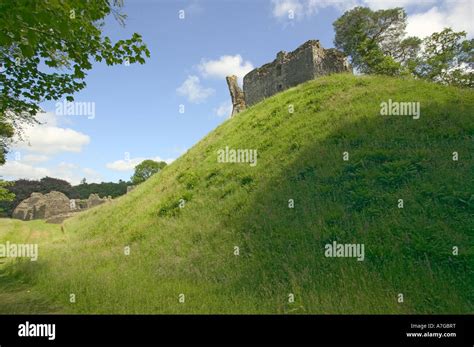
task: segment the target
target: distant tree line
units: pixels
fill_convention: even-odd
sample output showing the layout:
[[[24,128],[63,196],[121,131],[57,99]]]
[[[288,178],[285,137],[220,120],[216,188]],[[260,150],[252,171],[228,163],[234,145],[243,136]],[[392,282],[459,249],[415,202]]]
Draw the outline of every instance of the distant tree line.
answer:
[[[130,182],[119,180],[118,183],[109,182],[95,183],[87,183],[84,178],[79,185],[73,186],[68,182],[64,180],[48,177],[37,180],[30,180],[22,179],[10,182],[7,188],[9,192],[15,195],[12,201],[0,201],[0,215],[11,217],[13,211],[19,203],[30,196],[32,192],[37,192],[45,194],[55,190],[64,193],[69,199],[87,199],[91,193],[95,193],[102,197],[110,196],[114,198],[125,194],[128,186],[133,184]]]
[[[73,186],[68,181],[50,177],[45,177],[39,180],[31,180],[21,179],[14,181],[5,182],[0,180],[0,216],[6,216],[11,217],[13,210],[17,207],[20,202],[29,197],[31,193],[36,192],[45,194],[54,191],[63,192],[69,199],[87,199],[92,194],[98,194],[101,198],[109,196],[113,198],[126,194],[128,186],[136,185],[142,183],[155,174],[161,171],[167,165],[164,161],[159,162],[151,160],[144,160],[135,167],[135,171],[130,181],[125,181],[121,180],[117,183],[112,182],[92,183],[87,183],[85,178],[81,180],[80,184]]]

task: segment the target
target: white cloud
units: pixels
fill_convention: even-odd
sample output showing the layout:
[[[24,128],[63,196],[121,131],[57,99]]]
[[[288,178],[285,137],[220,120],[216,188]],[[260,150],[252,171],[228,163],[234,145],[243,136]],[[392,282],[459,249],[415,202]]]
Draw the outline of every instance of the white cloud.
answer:
[[[448,26],[455,31],[466,31],[470,37],[474,36],[474,25],[473,16],[474,6],[472,0],[426,0],[422,1],[416,0],[360,0],[361,5],[370,7],[372,10],[387,9],[397,7],[402,7],[406,10],[408,14],[406,31],[408,36],[416,36],[423,38],[432,34],[432,33],[441,31]]]
[[[374,10],[387,9],[392,8],[401,7],[405,9],[413,7],[428,7],[436,4],[437,0],[361,0],[360,2],[362,6],[367,6]]]
[[[412,7],[426,7],[435,4],[437,0],[352,0],[272,0],[273,7],[272,10],[272,15],[277,18],[282,19],[294,19],[290,17],[293,15],[295,19],[300,19],[306,16],[311,16],[318,13],[320,9],[332,7],[341,12],[344,12],[357,6],[369,7],[373,10],[387,9],[389,8],[402,7],[406,9]]]
[[[84,168],[83,171],[85,174],[94,175],[98,173],[94,170],[90,168]]]
[[[183,83],[177,90],[178,94],[187,97],[188,100],[193,103],[199,103],[204,101],[210,96],[214,94],[215,90],[211,88],[206,88],[201,85],[199,77],[194,75],[189,75]]]
[[[227,117],[231,115],[233,106],[232,107],[232,103],[229,101],[228,101],[220,104],[218,108],[214,109],[215,114],[220,117]]]
[[[450,27],[455,31],[466,31],[469,37],[474,36],[474,21],[472,20],[474,7],[473,3],[461,1],[457,2],[451,2],[445,1],[443,7],[433,7],[425,12],[414,14],[408,16],[407,34],[411,36],[416,36],[423,38],[432,34],[432,33],[442,31],[445,27]]]
[[[83,178],[86,178],[86,181],[89,183],[99,183],[103,181],[101,174],[94,170],[90,168],[82,168]]]
[[[58,119],[54,113],[48,112],[39,114],[35,117],[41,124],[23,124],[21,130],[21,136],[15,135],[12,150],[13,158],[0,167],[0,175],[10,180],[21,179],[40,179],[47,176],[66,180],[73,184],[77,184],[84,176],[90,182],[101,182],[101,176],[90,168],[84,169],[75,164],[64,162],[54,165],[46,165],[46,162],[51,159],[52,155],[64,152],[80,152],[84,146],[90,142],[89,136],[69,128],[60,127]]]
[[[442,15],[437,7],[434,7],[426,12],[413,15],[409,16],[408,20],[408,24],[406,29],[407,35],[412,36],[417,36],[423,38],[432,34],[433,32],[440,31],[443,29],[445,21],[445,17]]]
[[[117,160],[113,162],[107,163],[106,166],[109,169],[116,171],[129,171],[134,170],[135,166],[139,164],[139,163],[145,159],[141,158],[133,158],[135,159],[123,160]]]
[[[157,156],[158,157],[148,158],[140,157],[134,158],[117,160],[113,162],[107,163],[106,166],[109,169],[116,171],[133,171],[138,164],[145,160],[150,159],[158,162],[163,161],[169,164],[175,160],[171,158],[167,159],[163,159]]]
[[[272,15],[279,19],[289,19],[289,11],[293,11],[295,19],[299,19],[316,14],[323,8],[332,7],[342,13],[356,6],[362,6],[369,7],[373,10],[387,9],[398,7],[402,7],[408,12],[407,29],[408,36],[417,36],[421,38],[442,30],[446,27],[450,27],[455,31],[466,31],[469,37],[474,36],[474,23],[473,19],[474,3],[470,0],[372,0],[350,0],[346,1],[332,0],[272,0]]]
[[[26,162],[27,163],[37,163],[44,162],[50,159],[49,158],[49,157],[45,155],[44,155],[27,154],[22,157],[20,157],[22,161]]]
[[[14,141],[14,149],[24,149],[28,151],[47,155],[65,152],[80,152],[83,146],[87,145],[90,141],[89,136],[69,128],[62,128],[58,126],[56,116],[50,112],[40,114],[36,117],[42,124],[27,124],[22,127],[23,133],[21,137],[15,136]]]
[[[27,149],[28,151],[47,154],[54,154],[62,152],[80,152],[83,146],[91,142],[88,136],[74,130],[55,127],[35,127],[25,132],[25,137],[28,141],[28,143],[20,142],[15,145],[16,148]]]
[[[298,0],[272,0],[273,8],[272,13],[274,17],[281,18],[286,18],[290,19],[293,14],[295,17],[303,15],[304,7],[302,1]]]
[[[0,176],[11,180],[24,179],[38,180],[47,176],[62,179],[67,181],[74,185],[79,184],[81,179],[85,177],[89,183],[98,183],[102,181],[101,175],[95,171],[89,168],[81,169],[78,165],[70,163],[62,162],[56,166],[48,167],[40,167],[34,166],[25,161],[12,160],[7,162],[2,166],[0,166]]]
[[[88,183],[99,183],[103,181],[102,177],[99,173],[94,170],[90,168],[82,168],[78,165],[71,163],[62,162],[55,167],[51,168],[51,177],[55,177],[60,178],[66,180],[72,184],[75,185],[79,184],[84,177]]]
[[[35,117],[42,125],[49,126],[58,126],[58,120],[56,114],[51,112],[44,112],[42,113],[38,113]]]
[[[27,163],[21,161],[11,160],[12,161],[7,161],[4,165],[0,166],[0,176],[7,178],[14,179],[38,179],[42,178],[46,176],[50,176],[50,170],[46,168],[35,167]]]
[[[58,169],[66,171],[71,170],[76,170],[80,167],[78,165],[73,163],[61,162],[61,163],[57,165]]]
[[[279,19],[293,20],[294,19],[300,19],[306,16],[308,17],[318,13],[320,9],[331,7],[333,7],[342,12],[361,4],[359,0],[348,0],[344,1],[338,0],[272,0],[272,15]]]
[[[462,30],[467,32],[470,37],[474,37],[474,3],[471,1],[459,1],[454,3],[448,2],[447,1],[446,5],[449,9],[448,14],[447,21],[454,29],[458,31]]]
[[[360,5],[359,0],[343,0],[345,1],[337,0],[306,0],[305,4],[306,8],[305,15],[310,15],[317,14],[321,8],[322,9],[332,7],[336,9],[341,12],[344,12],[353,8]]]
[[[225,55],[216,60],[207,60],[203,59],[199,65],[198,68],[201,73],[203,77],[207,77],[224,78],[230,75],[236,75],[241,81],[248,72],[254,69],[253,64],[249,61],[244,61],[241,55],[238,54],[233,56],[231,55]]]

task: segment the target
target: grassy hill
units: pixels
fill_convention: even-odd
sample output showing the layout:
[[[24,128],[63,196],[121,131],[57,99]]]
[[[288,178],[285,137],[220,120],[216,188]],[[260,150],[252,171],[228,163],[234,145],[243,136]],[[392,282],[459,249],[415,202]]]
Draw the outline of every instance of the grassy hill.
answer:
[[[63,234],[57,226],[15,222],[27,229],[16,233],[16,238],[28,239],[34,233],[41,235],[39,261],[7,262],[1,270],[11,292],[22,286],[29,290],[22,298],[0,307],[3,312],[23,312],[26,299],[37,312],[94,313],[474,313],[474,187],[473,180],[474,92],[407,79],[334,75],[303,84],[268,99],[225,122],[172,164],[127,195],[66,221]],[[409,116],[380,116],[380,103],[387,100],[421,102],[421,118],[416,120]],[[365,259],[325,257],[325,245],[333,242],[365,244]],[[226,147],[237,149],[257,149],[257,165],[217,162],[217,151]],[[0,244],[12,236],[11,221],[1,221]],[[289,303],[289,293],[295,294],[295,303]],[[76,303],[69,302],[71,292],[76,295]],[[185,303],[178,302],[179,294],[185,294]],[[343,161],[343,152],[349,152],[349,161]],[[453,246],[459,247],[459,255],[453,255]],[[459,160],[453,162],[453,152],[458,152]],[[403,304],[397,301],[400,292],[404,297]],[[126,246],[130,246],[130,255],[123,254]],[[289,199],[294,199],[294,208],[289,208]],[[404,208],[398,208],[399,199],[403,199]],[[237,245],[240,255],[234,254]]]

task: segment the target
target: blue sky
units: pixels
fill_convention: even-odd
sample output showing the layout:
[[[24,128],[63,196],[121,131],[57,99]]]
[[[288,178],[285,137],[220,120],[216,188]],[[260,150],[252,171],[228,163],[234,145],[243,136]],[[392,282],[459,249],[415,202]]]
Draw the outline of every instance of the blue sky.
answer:
[[[9,179],[26,178],[37,179],[47,175],[65,179],[76,185],[83,176],[90,182],[128,180],[133,172],[133,166],[146,158],[171,161],[178,157],[226,119],[230,113],[230,99],[224,75],[235,74],[241,77],[253,68],[273,60],[279,50],[291,51],[309,39],[319,39],[325,48],[333,47],[334,34],[332,24],[344,11],[356,5],[369,6],[374,9],[404,6],[409,14],[408,33],[422,37],[449,25],[457,30],[466,30],[472,38],[473,5],[471,1],[425,0],[401,0],[397,1],[355,0],[342,1],[322,0],[209,0],[195,1],[149,0],[126,0],[123,12],[127,14],[126,26],[121,28],[112,16],[106,20],[105,32],[113,41],[130,37],[133,32],[141,33],[152,55],[143,66],[138,64],[114,66],[96,63],[86,77],[87,87],[75,95],[75,101],[93,103],[95,115],[60,115],[55,102],[41,104],[46,113],[40,116],[43,125],[25,129],[25,139],[13,145],[6,165],[0,168],[0,176]],[[180,113],[180,105],[184,105],[184,113]]]

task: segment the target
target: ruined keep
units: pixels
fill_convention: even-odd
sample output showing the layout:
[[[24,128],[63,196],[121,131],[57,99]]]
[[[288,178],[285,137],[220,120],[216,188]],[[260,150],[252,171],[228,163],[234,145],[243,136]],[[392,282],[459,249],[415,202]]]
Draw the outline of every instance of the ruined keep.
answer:
[[[237,80],[237,76],[233,75],[231,76],[227,76],[226,79],[227,84],[230,92],[232,103],[233,108],[232,109],[231,117],[238,113],[242,111],[246,108],[246,105],[243,91],[242,90],[239,86]]]
[[[318,40],[309,40],[291,52],[281,51],[277,53],[276,59],[272,62],[255,69],[246,74],[243,79],[243,90],[245,106],[251,106],[268,97],[304,82],[322,76],[334,73],[347,72],[352,72],[352,68],[343,53],[335,49],[324,49]],[[239,103],[233,96],[232,90],[230,90],[234,108],[232,115],[240,111],[234,107]]]
[[[22,201],[13,211],[12,217],[16,219],[26,220],[41,219],[47,219],[56,215],[66,213],[70,211],[70,199],[61,192],[53,191],[44,195],[40,193],[32,193],[30,197]]]
[[[76,213],[99,205],[112,200],[111,197],[104,198],[100,198],[98,194],[90,194],[89,198],[84,200],[76,199],[69,199],[64,193],[53,191],[46,194],[36,193],[32,193],[30,197],[22,201],[13,211],[12,218],[24,220],[44,219],[49,223],[60,223],[65,219],[70,217]]]

